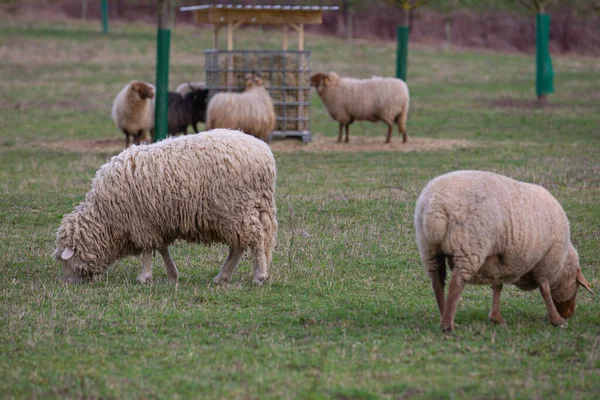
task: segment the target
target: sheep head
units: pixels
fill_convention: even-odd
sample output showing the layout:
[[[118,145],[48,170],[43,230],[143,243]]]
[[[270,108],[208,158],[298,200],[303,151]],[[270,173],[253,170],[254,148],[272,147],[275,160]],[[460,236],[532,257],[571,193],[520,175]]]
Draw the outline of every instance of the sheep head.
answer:
[[[580,266],[577,252],[572,245],[570,245],[566,261],[564,267],[569,271],[565,281],[561,282],[561,286],[559,289],[562,293],[567,292],[567,301],[557,301],[553,299],[554,304],[561,317],[565,318],[569,318],[574,315],[576,306],[576,298],[579,286],[584,287],[589,292],[593,294],[590,283],[587,280],[582,274]]]
[[[263,86],[263,82],[261,78],[259,76],[252,74],[246,74],[245,79],[245,89],[246,91],[251,89],[254,87],[258,87]]]
[[[52,256],[62,264],[63,275],[62,280],[68,283],[80,283],[106,271],[110,264],[103,256],[107,253],[97,248],[92,252],[82,251],[82,242],[84,239],[81,231],[85,229],[85,221],[82,227],[82,219],[80,213],[82,213],[85,206],[81,203],[77,208],[75,212],[65,216],[62,223],[57,232],[56,247]],[[98,242],[94,240],[94,245]]]
[[[61,252],[59,248],[57,248],[54,253],[54,257],[58,260],[61,261],[63,269],[63,275],[62,280],[67,283],[81,283],[84,277],[83,271],[87,271],[86,265],[83,264],[79,258],[75,256],[75,251],[70,247],[65,247]]]
[[[137,92],[141,99],[152,98],[154,97],[154,91],[152,87],[145,83],[144,82],[136,81],[131,85],[132,91]]]
[[[317,73],[312,76],[310,81],[310,85],[316,87],[318,94],[321,94],[322,90],[327,87],[337,86],[339,80],[339,76],[334,72],[327,73]]]

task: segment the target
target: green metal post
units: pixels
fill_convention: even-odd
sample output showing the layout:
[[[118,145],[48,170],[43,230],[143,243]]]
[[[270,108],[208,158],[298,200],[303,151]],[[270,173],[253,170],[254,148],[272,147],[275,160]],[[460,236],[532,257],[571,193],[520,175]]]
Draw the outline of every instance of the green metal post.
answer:
[[[409,26],[397,26],[397,48],[396,71],[396,77],[401,79],[406,82],[407,72],[407,59],[408,53],[409,31]]]
[[[154,142],[167,138],[168,87],[170,35],[171,33],[170,29],[157,29],[157,56],[156,79],[156,87],[155,124]]]
[[[542,98],[546,95],[554,92],[553,81],[554,74],[549,49],[550,15],[539,13],[536,16],[536,90],[538,98]]]
[[[103,33],[108,33],[108,4],[107,0],[102,0],[102,19],[103,29]]]

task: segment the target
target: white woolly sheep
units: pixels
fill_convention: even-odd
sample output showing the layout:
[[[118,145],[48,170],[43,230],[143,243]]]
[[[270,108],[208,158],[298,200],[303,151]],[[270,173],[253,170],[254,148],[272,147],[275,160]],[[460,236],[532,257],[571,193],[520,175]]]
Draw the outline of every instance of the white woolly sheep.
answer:
[[[186,96],[185,95],[194,90],[202,90],[206,88],[206,82],[204,81],[192,81],[190,82],[185,82],[177,86],[175,92],[180,94],[184,97]]]
[[[117,95],[113,103],[111,115],[116,127],[126,135],[126,148],[129,147],[129,139],[131,135],[133,144],[139,144],[145,140],[152,141],[152,134],[154,129],[155,87],[147,82],[137,81],[130,81]]]
[[[441,325],[444,332],[450,332],[454,327],[454,318],[458,301],[465,284],[491,285],[493,292],[492,308],[489,317],[495,323],[504,324],[500,311],[499,300],[503,284],[511,283],[523,290],[539,289],[546,305],[550,321],[554,325],[566,327],[566,319],[574,315],[576,295],[580,284],[591,292],[590,285],[581,272],[578,255],[570,240],[569,222],[563,208],[547,190],[540,186],[521,182],[494,173],[478,171],[457,171],[437,177],[427,184],[417,200],[414,220],[419,251],[424,266],[430,278],[441,316]],[[443,299],[446,274],[446,259],[452,272],[447,298]]]
[[[246,248],[250,248],[253,256],[254,282],[260,285],[267,277],[278,227],[274,197],[276,169],[274,157],[267,144],[242,132],[221,129],[188,136],[172,137],[147,146],[133,146],[114,157],[98,170],[84,201],[78,205],[72,213],[65,215],[58,230],[54,257],[62,262],[64,281],[75,283],[104,272],[117,260],[126,256],[143,253],[142,272],[137,279],[143,284],[152,277],[152,251],[157,248],[165,263],[169,279],[178,280],[178,271],[169,254],[168,245],[179,239],[196,243],[227,243],[230,253],[213,282],[218,283],[228,280],[235,269]]]
[[[346,130],[345,142],[349,142],[349,125],[356,120],[362,120],[374,122],[382,121],[388,125],[388,131],[385,143],[390,143],[394,122],[397,122],[399,132],[403,137],[403,143],[407,142],[407,131],[406,124],[409,107],[409,91],[405,82],[399,79],[393,78],[372,77],[371,79],[358,79],[341,77],[335,72],[313,74],[310,85],[315,87],[332,118],[339,122],[339,131],[338,142],[342,142],[342,132],[344,125]]]
[[[218,93],[210,99],[207,107],[206,120],[207,129],[221,128],[238,129],[246,133],[257,137],[265,142],[269,140],[269,137],[275,126],[276,117],[273,103],[270,96],[264,87],[261,78],[251,76],[246,79],[245,93]]]

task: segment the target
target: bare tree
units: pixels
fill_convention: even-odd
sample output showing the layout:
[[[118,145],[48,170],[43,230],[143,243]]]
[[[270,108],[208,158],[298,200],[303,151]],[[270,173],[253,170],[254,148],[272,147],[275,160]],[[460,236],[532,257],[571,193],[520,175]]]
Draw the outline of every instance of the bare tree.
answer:
[[[404,21],[402,25],[408,27],[410,22],[410,11],[419,7],[425,4],[429,0],[384,0],[384,1],[404,10]]]

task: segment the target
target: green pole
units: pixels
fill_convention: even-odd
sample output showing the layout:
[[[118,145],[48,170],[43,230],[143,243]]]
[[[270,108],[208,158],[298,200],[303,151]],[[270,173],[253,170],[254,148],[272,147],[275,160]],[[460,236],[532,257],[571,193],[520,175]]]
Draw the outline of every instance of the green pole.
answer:
[[[155,124],[154,142],[166,138],[167,136],[168,87],[169,53],[171,29],[161,29],[159,28],[157,32],[157,56],[156,79],[156,87]]]
[[[539,99],[544,99],[546,95],[554,92],[553,81],[554,74],[549,49],[550,15],[539,13],[536,16],[536,91]]]
[[[409,41],[409,26],[397,26],[397,47],[396,70],[396,77],[401,79],[406,82],[407,70],[408,43]]]
[[[102,0],[102,17],[103,33],[108,33],[108,4],[107,0]]]

